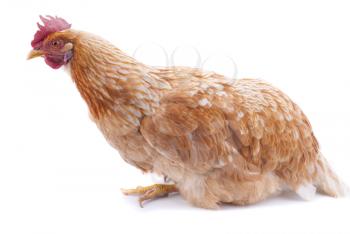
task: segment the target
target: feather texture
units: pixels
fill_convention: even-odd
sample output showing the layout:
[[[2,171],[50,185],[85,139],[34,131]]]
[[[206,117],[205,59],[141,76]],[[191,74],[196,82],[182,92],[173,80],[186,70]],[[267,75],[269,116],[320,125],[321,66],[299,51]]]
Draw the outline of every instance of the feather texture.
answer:
[[[331,195],[338,195],[338,190],[322,183],[327,178],[327,173],[332,175],[333,181],[339,181],[321,158],[318,144],[308,120],[299,107],[287,96],[279,90],[266,82],[255,79],[242,79],[231,81],[218,74],[185,67],[156,68],[145,65],[126,55],[107,41],[87,33],[70,30],[55,33],[49,37],[66,37],[74,43],[74,55],[70,63],[72,77],[89,108],[92,118],[111,145],[119,151],[124,160],[144,171],[151,171],[171,178],[185,198],[195,205],[208,208],[216,208],[220,202],[243,205],[257,202],[286,188],[294,191],[309,199],[315,185],[323,187],[323,191]]]

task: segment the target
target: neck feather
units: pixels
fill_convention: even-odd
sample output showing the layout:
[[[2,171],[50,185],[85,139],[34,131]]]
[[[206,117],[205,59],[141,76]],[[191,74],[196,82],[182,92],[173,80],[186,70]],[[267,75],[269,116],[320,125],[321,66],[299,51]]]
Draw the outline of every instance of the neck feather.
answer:
[[[152,72],[153,68],[139,63],[134,59],[128,56],[108,42],[91,34],[81,33],[76,38],[74,45],[74,54],[70,64],[72,78],[75,82],[80,93],[88,105],[91,114],[94,119],[98,119],[107,114],[121,114],[125,112],[132,112],[134,116],[139,116],[151,114],[158,105],[162,89],[171,89],[170,85]]]

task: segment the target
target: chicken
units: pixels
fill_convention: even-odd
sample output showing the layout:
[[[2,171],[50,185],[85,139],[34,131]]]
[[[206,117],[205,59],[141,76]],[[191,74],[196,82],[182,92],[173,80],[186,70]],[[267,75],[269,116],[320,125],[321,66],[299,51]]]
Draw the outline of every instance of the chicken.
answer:
[[[331,169],[322,154],[309,122],[302,110],[287,96],[278,89],[263,81],[255,79],[230,80],[219,74],[186,67],[172,67],[158,68],[142,64],[124,53],[107,41],[89,33],[70,29],[71,25],[61,18],[48,16],[41,18],[43,25],[38,24],[39,28],[31,44],[33,48],[28,58],[43,57],[48,65],[55,69],[65,66],[69,71],[82,97],[86,102],[92,119],[108,141],[119,153],[126,162],[146,172],[151,172],[165,176],[171,180],[172,184],[159,184],[122,190],[126,194],[134,194],[139,195],[140,204],[146,200],[177,192],[193,205],[205,208],[217,208],[224,203],[243,205],[255,203],[286,190],[294,191],[302,198],[308,200],[314,196],[316,191],[335,197],[345,194],[345,187]]]

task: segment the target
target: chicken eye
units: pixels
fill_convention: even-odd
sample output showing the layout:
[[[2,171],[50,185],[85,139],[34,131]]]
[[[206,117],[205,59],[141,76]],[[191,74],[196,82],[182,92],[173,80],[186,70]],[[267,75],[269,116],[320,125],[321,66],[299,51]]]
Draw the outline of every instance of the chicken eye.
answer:
[[[51,45],[54,47],[58,47],[60,45],[60,41],[59,40],[55,40],[51,42]]]

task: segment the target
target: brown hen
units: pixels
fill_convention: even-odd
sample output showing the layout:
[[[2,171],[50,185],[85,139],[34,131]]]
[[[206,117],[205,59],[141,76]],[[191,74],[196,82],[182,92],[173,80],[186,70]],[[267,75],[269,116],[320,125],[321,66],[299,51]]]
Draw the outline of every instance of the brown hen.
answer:
[[[72,30],[66,21],[56,17],[41,18],[45,25],[40,25],[32,43],[33,49],[28,58],[43,56],[48,65],[56,69],[62,66],[67,67],[81,95],[88,105],[92,118],[107,140],[118,151],[125,161],[147,172],[153,172],[165,176],[171,180],[174,184],[156,185],[127,190],[123,190],[125,194],[140,194],[140,204],[145,200],[177,191],[188,201],[197,206],[207,208],[217,208],[220,203],[228,203],[242,205],[254,203],[285,190],[292,190],[305,199],[311,199],[317,190],[331,196],[338,196],[344,194],[344,188],[330,168],[321,153],[310,124],[303,112],[291,99],[279,90],[264,81],[253,79],[241,79],[233,81],[215,73],[202,71],[198,69],[183,67],[156,68],[142,64],[124,53],[110,43],[89,33]]]

